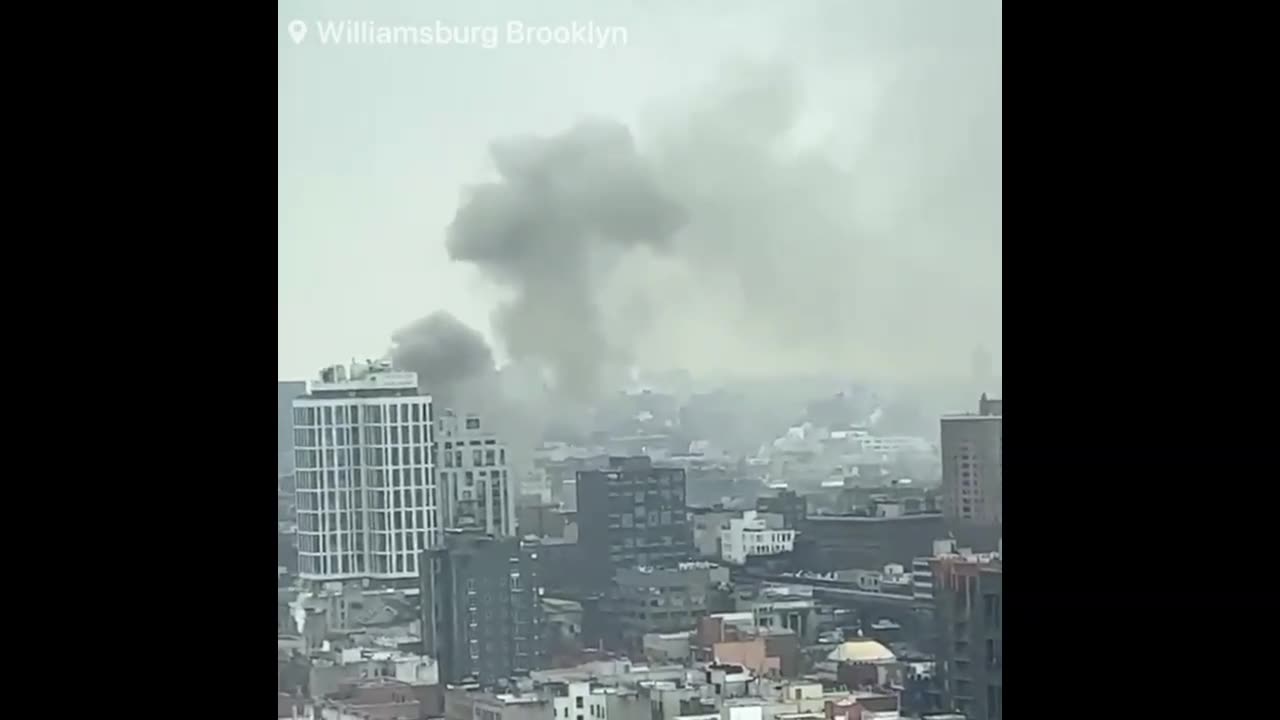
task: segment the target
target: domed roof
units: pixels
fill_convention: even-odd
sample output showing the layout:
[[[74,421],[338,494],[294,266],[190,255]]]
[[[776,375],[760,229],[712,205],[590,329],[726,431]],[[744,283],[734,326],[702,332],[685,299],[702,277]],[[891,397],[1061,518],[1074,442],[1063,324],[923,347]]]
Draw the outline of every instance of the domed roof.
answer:
[[[860,639],[844,642],[828,654],[827,659],[838,662],[860,662],[864,663],[893,661],[897,659],[891,651],[879,642],[869,639]]]

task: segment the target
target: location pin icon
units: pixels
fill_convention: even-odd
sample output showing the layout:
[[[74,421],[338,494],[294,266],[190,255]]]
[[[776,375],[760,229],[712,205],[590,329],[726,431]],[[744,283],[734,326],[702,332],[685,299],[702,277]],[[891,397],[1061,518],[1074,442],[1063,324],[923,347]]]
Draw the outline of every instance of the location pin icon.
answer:
[[[305,22],[301,20],[294,20],[288,24],[288,30],[295,44],[300,44],[305,38],[307,31],[307,26]]]

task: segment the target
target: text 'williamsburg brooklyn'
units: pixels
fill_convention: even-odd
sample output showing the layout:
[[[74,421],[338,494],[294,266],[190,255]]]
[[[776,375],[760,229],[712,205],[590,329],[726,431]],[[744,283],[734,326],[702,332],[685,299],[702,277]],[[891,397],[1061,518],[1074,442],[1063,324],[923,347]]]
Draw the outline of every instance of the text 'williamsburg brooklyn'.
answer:
[[[327,45],[411,45],[434,46],[473,46],[490,49],[503,45],[522,46],[575,46],[601,49],[627,45],[629,41],[628,29],[622,26],[600,25],[592,21],[550,25],[533,25],[518,21],[510,21],[502,25],[453,25],[437,21],[431,25],[385,25],[370,21],[317,21],[316,26],[321,43]]]

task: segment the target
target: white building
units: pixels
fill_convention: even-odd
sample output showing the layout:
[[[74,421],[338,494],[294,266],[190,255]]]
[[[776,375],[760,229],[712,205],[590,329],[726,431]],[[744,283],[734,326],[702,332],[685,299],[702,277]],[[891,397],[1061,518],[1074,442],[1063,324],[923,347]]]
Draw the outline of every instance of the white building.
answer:
[[[460,416],[446,409],[437,420],[436,439],[440,464],[440,486],[444,499],[442,506],[445,527],[456,527],[469,521],[495,536],[514,536],[516,532],[516,481],[511,472],[507,447],[479,416],[471,414]]]
[[[770,527],[766,520],[755,511],[744,511],[741,518],[732,518],[727,521],[727,527],[721,530],[721,556],[723,560],[736,564],[744,564],[749,556],[772,555],[793,551],[796,531],[777,527]]]
[[[593,688],[591,682],[572,682],[567,684],[566,695],[553,697],[554,717],[558,720],[607,720],[607,697],[605,688]]]
[[[322,581],[368,578],[392,580],[416,578],[418,553],[441,542],[437,492],[432,449],[433,434],[431,397],[418,395],[417,373],[392,371],[385,362],[352,365],[349,375],[341,365],[324,369],[319,380],[308,383],[308,393],[293,400],[299,572],[303,580]]]

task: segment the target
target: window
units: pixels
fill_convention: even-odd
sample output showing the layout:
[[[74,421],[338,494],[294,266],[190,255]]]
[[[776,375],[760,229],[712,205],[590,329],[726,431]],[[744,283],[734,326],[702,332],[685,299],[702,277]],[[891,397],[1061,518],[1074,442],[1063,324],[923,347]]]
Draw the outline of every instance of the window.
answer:
[[[465,425],[466,429],[471,430],[480,430],[480,418],[466,418]]]
[[[398,405],[391,405],[389,409],[389,418],[390,422],[394,423],[398,422]]]
[[[421,442],[421,437],[420,426],[414,425],[412,429],[412,441],[416,444]],[[415,405],[415,410],[417,407]]]
[[[580,709],[584,707],[584,700],[582,696],[578,696],[576,699],[576,707]]]
[[[472,466],[483,466],[482,455],[483,451],[479,449],[473,449],[473,459]]]
[[[412,421],[416,423],[421,421],[420,407],[417,403],[412,406]],[[414,427],[415,441],[418,429],[418,428],[417,426]]]

